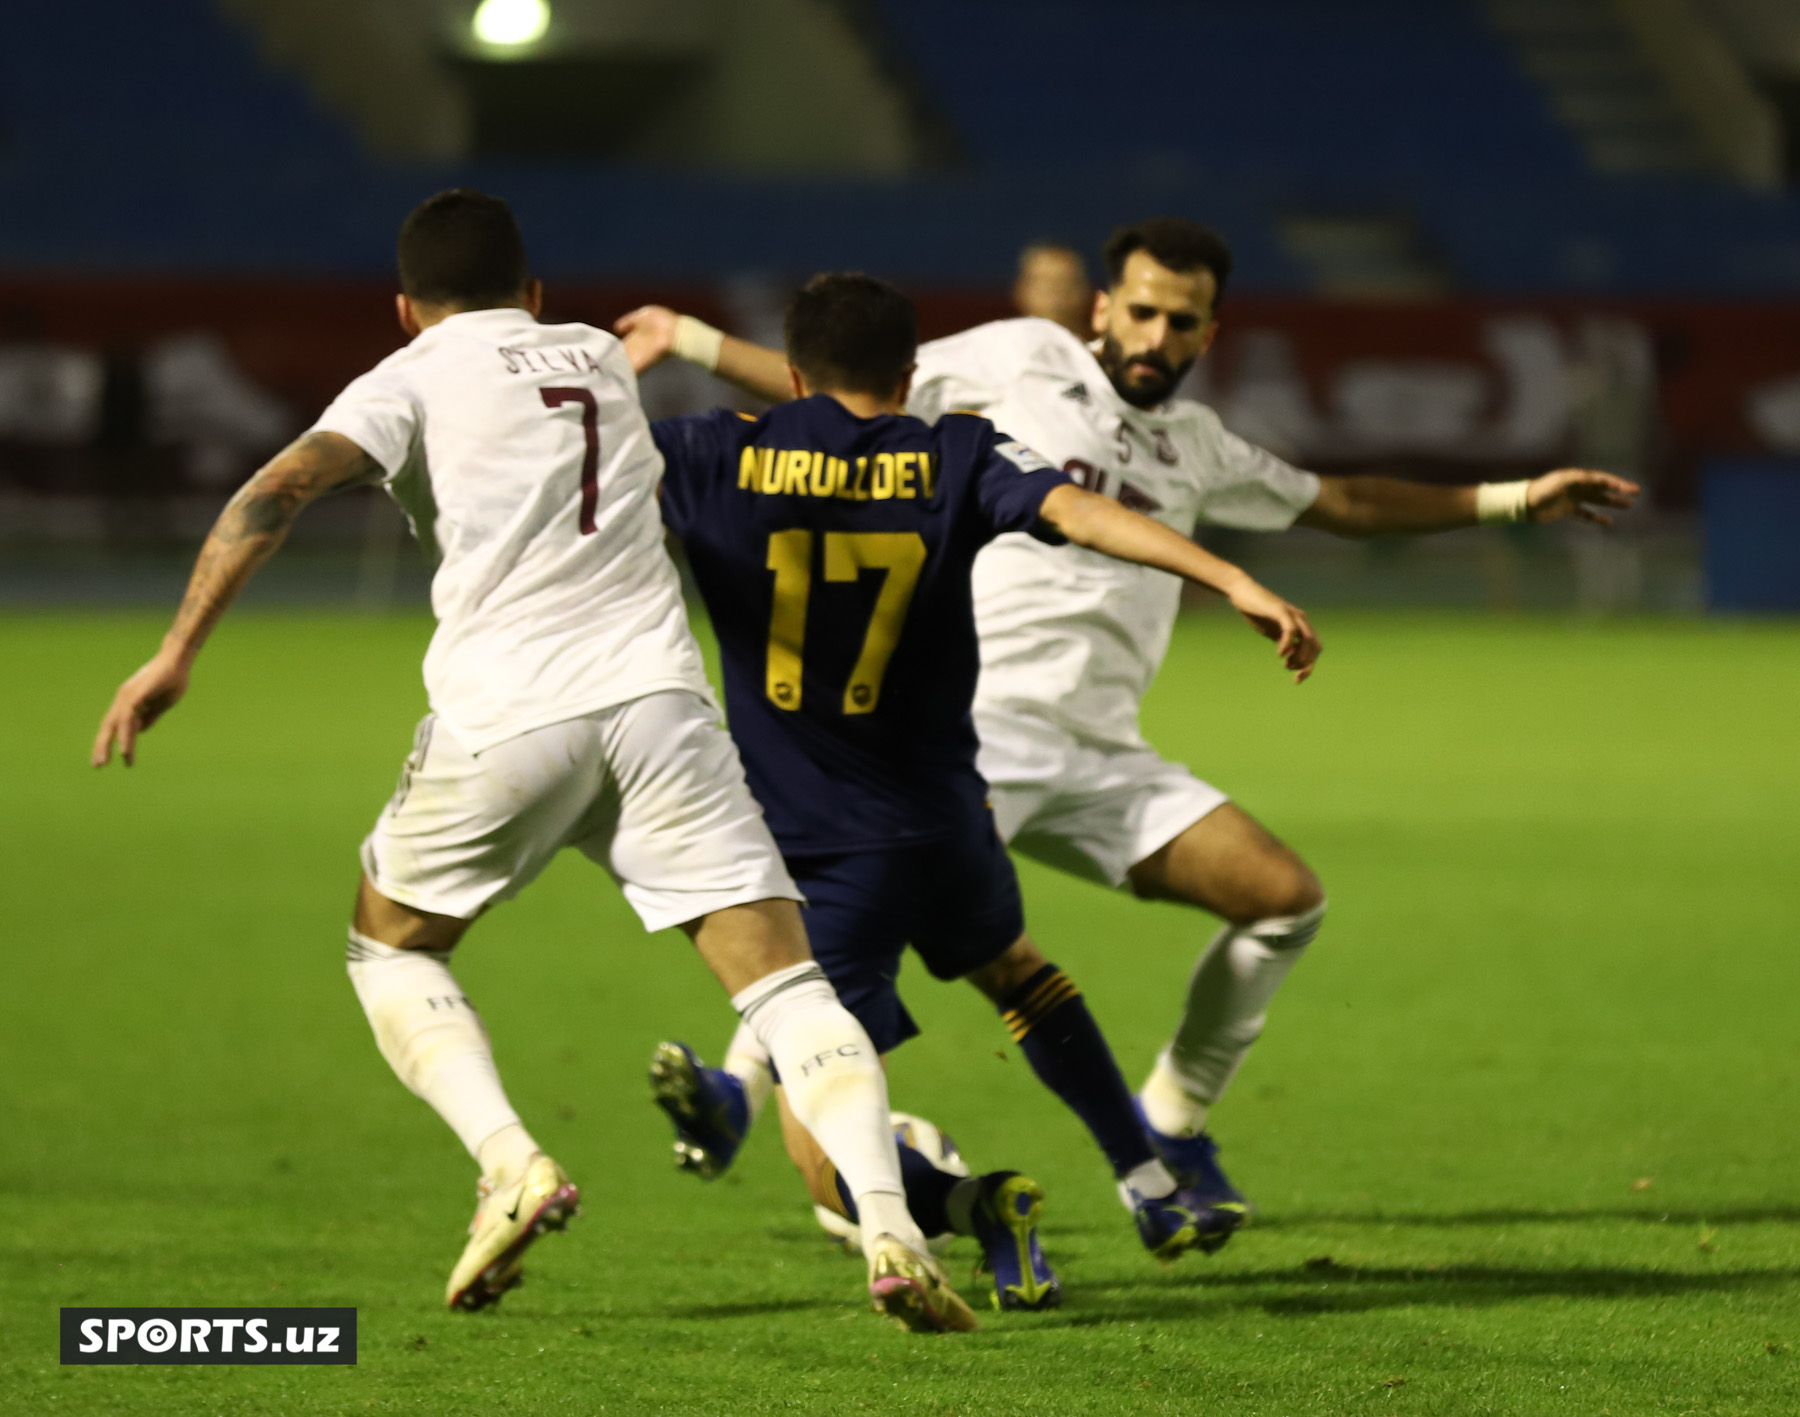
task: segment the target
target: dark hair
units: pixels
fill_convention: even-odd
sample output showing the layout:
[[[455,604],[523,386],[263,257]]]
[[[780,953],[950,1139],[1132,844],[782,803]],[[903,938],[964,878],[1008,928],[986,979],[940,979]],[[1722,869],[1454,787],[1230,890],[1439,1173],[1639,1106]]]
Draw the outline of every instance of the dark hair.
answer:
[[[1216,285],[1215,301],[1223,294],[1234,261],[1228,244],[1214,229],[1184,218],[1163,216],[1116,228],[1103,247],[1103,258],[1111,285],[1120,283],[1128,256],[1141,249],[1169,270],[1184,273],[1205,269],[1214,274]]]
[[[398,242],[398,265],[402,292],[416,300],[471,309],[503,305],[516,300],[530,279],[523,236],[511,209],[503,200],[472,189],[460,188],[442,191],[418,205],[403,223]]]
[[[816,274],[795,296],[786,314],[785,337],[788,360],[816,389],[877,395],[893,394],[915,361],[917,342],[916,314],[911,301],[893,285],[859,272]]]

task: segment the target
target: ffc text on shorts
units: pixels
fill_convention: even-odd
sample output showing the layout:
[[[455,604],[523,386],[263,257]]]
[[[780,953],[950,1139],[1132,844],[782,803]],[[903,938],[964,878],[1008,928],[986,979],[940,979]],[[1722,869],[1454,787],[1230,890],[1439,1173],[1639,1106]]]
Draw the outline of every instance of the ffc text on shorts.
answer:
[[[68,1365],[205,1364],[355,1365],[357,1358],[356,1308],[108,1308],[62,1308],[61,1313],[61,1364]]]

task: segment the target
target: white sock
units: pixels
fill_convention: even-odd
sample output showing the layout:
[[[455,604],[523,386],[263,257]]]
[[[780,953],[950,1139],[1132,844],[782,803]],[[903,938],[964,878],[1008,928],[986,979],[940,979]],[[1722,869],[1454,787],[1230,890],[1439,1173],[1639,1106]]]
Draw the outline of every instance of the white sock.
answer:
[[[520,1123],[514,1122],[502,1128],[481,1142],[476,1151],[476,1157],[483,1177],[497,1188],[502,1187],[522,1175],[532,1158],[540,1152],[536,1142]]]
[[[478,1015],[447,967],[446,956],[418,950],[395,949],[351,930],[347,954],[347,971],[372,1027],[380,1051],[403,1083],[436,1111],[455,1132],[489,1179],[504,1185],[538,1149],[508,1101],[497,1074],[487,1033]]]
[[[721,1070],[741,1080],[748,1102],[751,1122],[755,1120],[773,1092],[774,1076],[768,1052],[747,1023],[741,1021],[727,1049]]]
[[[809,961],[769,974],[733,997],[732,1002],[773,1060],[794,1115],[814,1137],[850,1191],[857,1207],[865,1253],[884,1231],[924,1253],[927,1242],[906,1207],[897,1150],[890,1119],[886,1080],[876,1050],[859,1022],[842,1006],[818,964]]]
[[[1320,927],[1326,908],[1324,903],[1301,915],[1265,919],[1244,927],[1226,927],[1215,937],[1199,960],[1190,982],[1185,1012],[1172,1039],[1159,1056],[1140,1094],[1148,1122],[1157,1132],[1189,1138],[1203,1130],[1209,1110],[1218,1101],[1263,1028],[1269,1002]]]

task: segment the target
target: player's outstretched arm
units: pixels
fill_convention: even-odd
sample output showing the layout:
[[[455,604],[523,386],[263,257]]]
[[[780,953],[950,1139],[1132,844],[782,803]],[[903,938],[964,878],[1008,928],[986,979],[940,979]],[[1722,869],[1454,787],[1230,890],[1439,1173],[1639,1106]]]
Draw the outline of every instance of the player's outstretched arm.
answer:
[[[381,476],[381,467],[352,441],[336,433],[316,432],[302,436],[252,476],[227,504],[202,546],[183,601],[157,655],[121,685],[102,721],[92,749],[92,764],[98,768],[110,762],[116,744],[126,766],[134,763],[137,737],[177,703],[186,691],[191,665],[211,630],[257,568],[276,551],[304,506],[330,492]]]
[[[1304,612],[1262,586],[1240,568],[1216,556],[1162,523],[1071,484],[1055,487],[1041,503],[1040,518],[1073,543],[1125,560],[1167,571],[1223,594],[1257,631],[1275,642],[1283,663],[1301,683],[1310,675],[1322,647]]]
[[[760,399],[776,404],[793,398],[785,354],[723,333],[691,316],[682,315],[667,307],[651,305],[635,309],[615,321],[614,332],[619,335],[635,371],[640,375],[672,355],[693,362]]]
[[[1599,471],[1571,468],[1557,470],[1527,481],[1457,486],[1436,486],[1377,476],[1321,476],[1318,497],[1298,522],[1346,536],[1435,532],[1484,523],[1518,521],[1549,522],[1571,517],[1602,525],[1612,524],[1608,509],[1629,510],[1642,488],[1629,480]]]

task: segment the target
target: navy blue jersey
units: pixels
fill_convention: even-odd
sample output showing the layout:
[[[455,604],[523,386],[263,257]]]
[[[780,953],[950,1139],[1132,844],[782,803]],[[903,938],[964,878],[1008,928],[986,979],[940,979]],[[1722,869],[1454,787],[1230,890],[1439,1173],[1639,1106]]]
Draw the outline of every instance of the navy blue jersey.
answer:
[[[904,414],[859,419],[831,397],[815,396],[777,407],[757,420],[727,410],[656,422],[652,431],[666,463],[662,492],[663,518],[683,543],[720,643],[730,728],[741,750],[750,784],[781,847],[789,855],[894,846],[953,835],[984,809],[986,788],[974,765],[978,742],[969,712],[980,667],[970,580],[975,554],[1000,532],[1037,531],[1041,500],[1069,478],[977,417],[954,414],[932,426]]]

